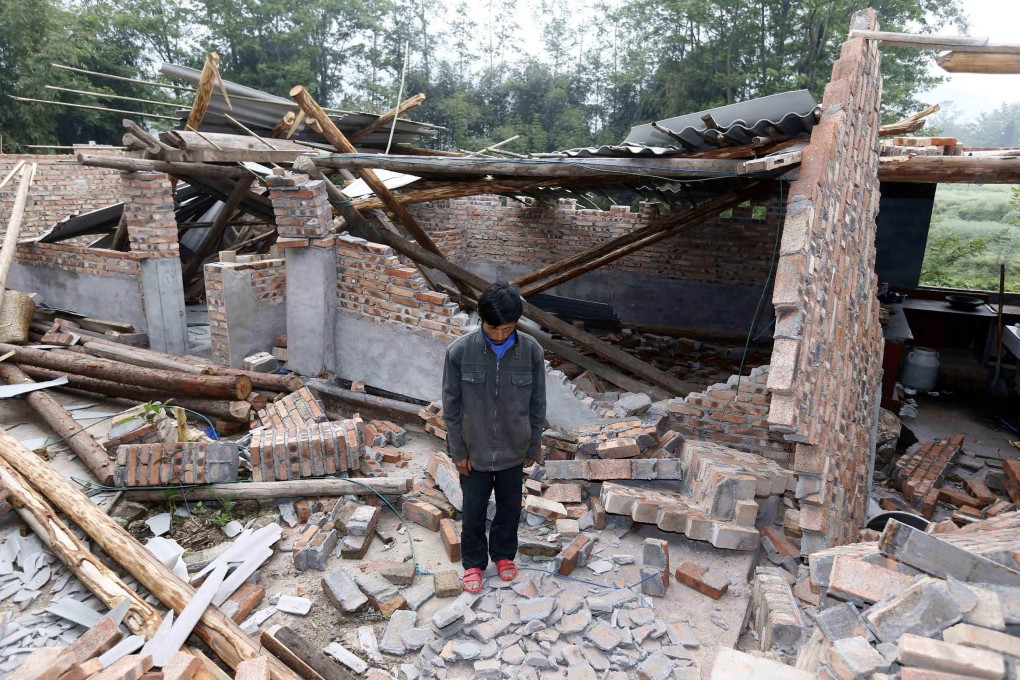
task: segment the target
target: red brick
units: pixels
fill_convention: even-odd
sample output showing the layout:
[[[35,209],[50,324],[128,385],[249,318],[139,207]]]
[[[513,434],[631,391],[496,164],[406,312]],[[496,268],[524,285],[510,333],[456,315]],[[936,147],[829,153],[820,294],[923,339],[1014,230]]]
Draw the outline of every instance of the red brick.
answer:
[[[443,518],[443,512],[434,506],[421,501],[413,500],[405,500],[403,504],[403,513],[405,518],[418,524],[432,531],[439,531],[440,527],[440,523]]]
[[[1003,460],[1003,469],[1005,473],[1005,488],[1011,500],[1015,503],[1020,503],[1020,461],[1010,460]]]
[[[451,562],[459,562],[461,559],[461,544],[460,537],[452,520],[448,518],[441,519],[439,528],[440,536],[447,554]]]
[[[118,625],[109,616],[105,616],[84,633],[68,647],[67,653],[71,655],[75,664],[80,664],[87,660],[100,655],[111,648],[121,639],[122,635]]]
[[[622,480],[631,479],[631,461],[628,459],[593,459],[589,461],[589,477],[592,481],[615,480]]]
[[[971,478],[967,478],[963,481],[973,497],[977,499],[982,507],[983,506],[996,502],[997,496],[987,486],[983,481]]]
[[[198,671],[202,664],[200,659],[188,653],[181,651],[177,651],[172,654],[167,663],[162,668],[163,680],[190,680]]]
[[[709,571],[703,567],[692,562],[685,562],[677,568],[674,575],[677,581],[694,589],[716,600],[722,597],[728,590],[728,583],[714,574],[710,575],[719,583],[706,583],[705,579],[709,576]]]
[[[579,535],[572,542],[561,554],[561,563],[557,573],[564,575],[570,575],[577,566],[577,562],[581,551],[590,540],[587,536]]]
[[[781,531],[772,526],[767,526],[760,530],[760,533],[771,542],[773,546],[783,557],[798,560],[800,559],[800,550]]]
[[[236,623],[240,623],[245,620],[264,598],[266,591],[264,586],[251,583],[245,582],[227,599],[238,604],[238,611],[231,617]]]

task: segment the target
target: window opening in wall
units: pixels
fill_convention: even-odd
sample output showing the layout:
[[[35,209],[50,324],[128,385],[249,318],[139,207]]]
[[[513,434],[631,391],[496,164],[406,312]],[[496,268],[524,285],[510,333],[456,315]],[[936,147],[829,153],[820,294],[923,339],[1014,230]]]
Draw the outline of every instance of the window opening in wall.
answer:
[[[1020,185],[939,184],[937,189],[920,278],[921,286],[946,287],[991,291],[998,290],[999,264],[1006,264],[1006,291],[1020,292]]]

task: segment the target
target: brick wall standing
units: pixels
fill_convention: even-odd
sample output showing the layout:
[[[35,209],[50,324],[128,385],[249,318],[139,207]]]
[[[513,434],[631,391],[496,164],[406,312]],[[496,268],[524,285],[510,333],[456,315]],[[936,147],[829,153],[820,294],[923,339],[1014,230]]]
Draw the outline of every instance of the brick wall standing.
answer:
[[[127,277],[136,277],[140,275],[139,260],[144,259],[144,254],[136,252],[123,252],[85,247],[64,243],[35,243],[19,245],[16,254],[17,261],[29,265],[50,267],[54,269],[93,276]]]
[[[468,318],[446,294],[430,290],[416,268],[404,265],[390,247],[343,234],[336,238],[335,245],[337,260],[337,304],[348,314],[364,316],[380,322],[403,325],[417,331],[425,331],[444,342],[450,342],[471,330],[467,326]]]
[[[121,201],[121,190],[119,174],[117,170],[80,166],[72,155],[26,154],[20,155],[0,154],[0,181],[22,160],[38,165],[26,208],[25,220],[20,233],[22,238],[37,236],[65,217],[77,212],[83,213]],[[13,178],[0,192],[0,238],[6,228],[18,186],[18,178]],[[75,152],[103,155],[122,155],[122,150],[115,148],[83,145],[75,147]]]
[[[228,302],[224,288],[224,272],[228,271],[235,274],[249,274],[247,282],[250,287],[251,300],[255,303],[255,308],[245,307],[248,313],[241,318],[232,320],[247,325],[269,323],[260,313],[264,308],[259,303],[270,305],[286,301],[286,268],[284,259],[267,259],[254,262],[236,262],[232,263],[216,262],[205,265],[205,279],[211,340],[212,357],[223,364],[230,365],[237,363],[231,351],[229,327],[231,320],[228,314]]]
[[[669,403],[670,428],[690,438],[712,441],[736,449],[770,458],[787,467],[793,458],[793,444],[785,441],[781,435],[770,431],[767,419],[770,397],[766,384],[769,366],[754,368],[748,376],[743,376],[738,383],[737,376],[732,376],[727,382],[712,385],[703,392],[691,393],[685,398],[674,399]]]
[[[164,173],[148,172],[126,172],[121,174],[124,211],[131,251],[145,253],[147,257],[179,257],[179,241],[177,224],[174,211],[173,193],[168,176]]]
[[[876,42],[857,38],[845,42],[823,96],[823,118],[814,128],[809,146],[804,150],[799,179],[791,186],[773,297],[777,320],[768,386],[773,395],[768,420],[773,430],[795,445],[793,468],[798,474],[798,497],[801,503],[802,551],[806,553],[855,540],[864,515],[869,479],[870,444],[883,343],[878,314],[875,242],[879,189],[877,177],[879,112],[881,96],[880,56]],[[874,9],[856,13],[852,21],[852,29],[878,29]]]
[[[556,208],[526,204],[499,196],[487,195],[411,206],[412,211],[443,252],[455,262],[480,261],[537,268],[563,259],[647,225],[659,216],[658,205],[644,202],[636,213],[627,206],[613,206],[607,211],[578,208],[575,200],[561,199]],[[733,209],[731,215],[710,220],[606,266],[607,271],[638,273],[668,279],[759,286],[768,276],[774,244],[783,206],[779,200],[778,195],[771,200]]]

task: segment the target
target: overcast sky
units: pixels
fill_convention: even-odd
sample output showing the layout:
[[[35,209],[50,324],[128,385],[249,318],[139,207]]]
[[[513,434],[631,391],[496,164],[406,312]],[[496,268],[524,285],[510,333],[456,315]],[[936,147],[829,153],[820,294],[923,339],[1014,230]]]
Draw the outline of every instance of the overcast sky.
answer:
[[[970,118],[983,111],[989,111],[1005,103],[1020,101],[1020,75],[986,74],[946,74],[937,65],[932,64],[933,73],[948,76],[948,82],[920,96],[920,100],[930,104],[951,101],[964,116]],[[970,26],[967,34],[974,36],[988,37],[992,42],[1020,43],[1020,3],[1016,0],[963,0],[964,11],[969,15]]]

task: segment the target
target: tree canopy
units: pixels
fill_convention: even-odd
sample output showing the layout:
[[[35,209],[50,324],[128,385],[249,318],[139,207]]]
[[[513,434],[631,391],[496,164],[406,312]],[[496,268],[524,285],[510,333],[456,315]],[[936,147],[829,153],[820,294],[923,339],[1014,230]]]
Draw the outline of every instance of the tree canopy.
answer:
[[[802,87],[820,99],[857,4],[848,0],[573,0],[540,0],[535,4],[501,0],[221,0],[0,0],[0,93],[172,115],[174,108],[47,89],[47,85],[189,106],[189,93],[53,70],[51,62],[123,76],[154,80],[163,60],[201,68],[206,50],[218,51],[224,78],[284,96],[292,85],[303,84],[324,104],[381,112],[393,106],[407,47],[409,55],[404,92],[426,92],[427,100],[414,116],[448,128],[435,143],[443,147],[477,149],[520,134],[507,150],[544,151],[620,141],[634,124]],[[0,106],[0,131],[6,151],[26,144],[119,143],[121,114],[17,102],[6,98]],[[920,108],[916,96],[936,83],[927,72],[931,54],[885,49],[883,115],[888,121]],[[879,0],[874,3],[883,29],[934,32],[966,27],[959,0]],[[534,10],[533,28],[522,28],[522,10]],[[152,119],[154,128],[167,127],[170,121]]]

